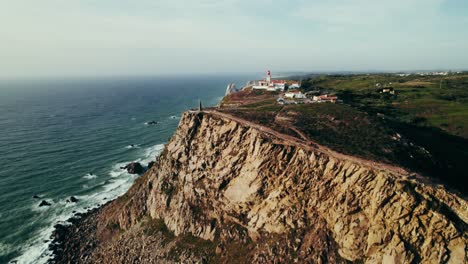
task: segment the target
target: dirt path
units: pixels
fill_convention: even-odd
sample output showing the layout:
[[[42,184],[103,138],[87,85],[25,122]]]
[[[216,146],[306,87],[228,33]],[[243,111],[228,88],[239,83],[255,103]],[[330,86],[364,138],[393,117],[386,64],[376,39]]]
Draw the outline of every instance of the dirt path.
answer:
[[[213,109],[206,109],[202,111],[203,113],[228,119],[235,121],[242,125],[254,128],[264,133],[277,138],[281,139],[291,145],[297,146],[307,150],[313,151],[317,151],[342,160],[347,160],[358,163],[363,164],[371,168],[379,170],[390,171],[403,176],[409,176],[410,172],[407,171],[403,168],[384,163],[367,160],[337,152],[327,147],[318,144],[310,140],[304,140],[299,138],[284,134],[278,132],[272,129],[234,116],[229,114],[217,111]],[[417,178],[419,178],[428,180],[426,178],[421,176]],[[411,173],[414,176],[420,176],[415,174]],[[297,133],[303,137],[301,133]]]

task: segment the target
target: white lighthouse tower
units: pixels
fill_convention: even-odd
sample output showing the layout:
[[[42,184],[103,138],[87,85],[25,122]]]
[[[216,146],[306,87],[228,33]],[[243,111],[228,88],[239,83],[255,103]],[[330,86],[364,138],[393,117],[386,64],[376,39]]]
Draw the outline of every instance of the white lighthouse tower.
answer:
[[[271,83],[271,74],[270,70],[267,70],[267,72],[266,81],[268,85]]]

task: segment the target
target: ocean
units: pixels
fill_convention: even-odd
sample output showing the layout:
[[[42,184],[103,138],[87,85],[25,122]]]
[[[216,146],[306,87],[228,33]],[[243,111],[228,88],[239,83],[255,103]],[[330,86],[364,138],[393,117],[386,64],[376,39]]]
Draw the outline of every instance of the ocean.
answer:
[[[50,255],[48,248],[54,224],[69,219],[75,212],[84,212],[119,196],[126,192],[136,177],[119,168],[132,161],[138,161],[145,165],[159,154],[177,127],[182,111],[197,107],[200,99],[205,106],[214,106],[221,100],[229,82],[234,82],[239,87],[258,76],[218,76],[197,76],[141,78],[113,78],[0,81],[0,156],[2,163],[0,167],[0,264],[15,261],[19,263],[45,263]],[[52,206],[38,207],[42,200],[48,201]],[[79,198],[77,203],[66,202],[72,196]],[[159,123],[153,126],[146,123],[153,120]]]

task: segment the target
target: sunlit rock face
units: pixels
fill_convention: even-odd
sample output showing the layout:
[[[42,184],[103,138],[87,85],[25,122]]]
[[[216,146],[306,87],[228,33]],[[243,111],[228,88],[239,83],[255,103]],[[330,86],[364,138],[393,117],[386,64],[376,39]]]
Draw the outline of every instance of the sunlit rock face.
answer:
[[[227,118],[205,113],[188,112],[183,115],[179,127],[152,169],[139,179],[125,196],[109,204],[90,217],[87,224],[73,232],[87,232],[92,229],[95,246],[87,248],[86,257],[77,257],[83,262],[131,260],[169,262],[187,262],[210,261],[214,262],[293,263],[343,263],[347,261],[363,261],[367,263],[466,263],[468,204],[464,199],[438,186],[398,171],[375,169],[372,165],[329,152],[304,147]],[[148,234],[145,224],[148,219],[159,219],[168,230]],[[184,244],[180,238],[188,235],[200,242]],[[109,231],[109,223],[116,223],[119,232]],[[80,247],[90,241],[85,239],[76,246]]]

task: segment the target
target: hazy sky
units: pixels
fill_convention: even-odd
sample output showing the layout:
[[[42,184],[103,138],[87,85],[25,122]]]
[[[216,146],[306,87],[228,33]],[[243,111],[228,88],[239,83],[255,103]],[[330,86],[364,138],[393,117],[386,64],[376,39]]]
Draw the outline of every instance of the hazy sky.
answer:
[[[0,0],[0,78],[31,76],[153,75],[183,73],[243,72],[269,70],[278,71],[380,70],[398,70],[452,68],[468,68],[468,0],[327,0],[205,0],[191,1],[169,0]]]

